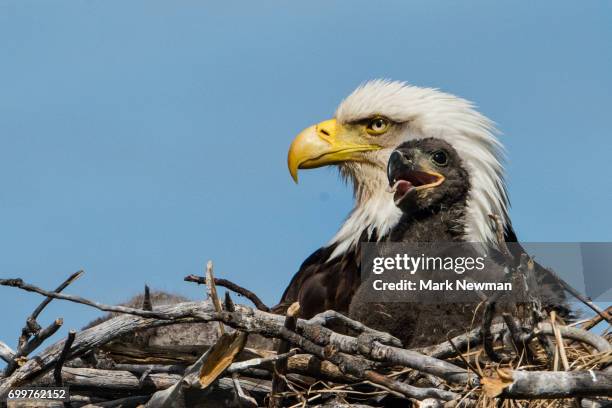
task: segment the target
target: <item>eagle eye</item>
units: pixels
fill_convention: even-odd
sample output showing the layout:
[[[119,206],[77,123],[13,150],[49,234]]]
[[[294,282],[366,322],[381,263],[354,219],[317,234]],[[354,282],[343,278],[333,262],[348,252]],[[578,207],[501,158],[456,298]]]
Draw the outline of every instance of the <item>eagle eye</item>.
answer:
[[[437,165],[439,166],[443,166],[447,165],[448,161],[447,153],[443,150],[439,150],[439,151],[434,152],[431,156],[432,161]]]
[[[389,120],[383,117],[375,117],[368,122],[366,128],[367,133],[371,135],[381,135],[387,131],[390,124]]]

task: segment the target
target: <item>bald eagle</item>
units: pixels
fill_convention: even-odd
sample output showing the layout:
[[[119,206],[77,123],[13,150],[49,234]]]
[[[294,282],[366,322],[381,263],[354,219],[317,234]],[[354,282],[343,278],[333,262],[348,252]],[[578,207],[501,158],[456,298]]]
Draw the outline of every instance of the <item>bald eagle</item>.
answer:
[[[388,280],[392,282],[413,282],[416,289],[407,292],[377,291],[372,286],[381,285],[381,275],[373,274],[362,283],[354,295],[349,308],[349,316],[373,328],[388,332],[401,340],[405,347],[425,346],[444,340],[449,333],[455,330],[464,330],[474,325],[475,316],[484,312],[478,306],[482,300],[477,291],[462,289],[467,281],[483,283],[482,293],[490,297],[494,289],[505,288],[506,292],[502,292],[504,301],[498,304],[496,313],[509,312],[527,320],[528,315],[519,313],[514,304],[525,302],[521,288],[513,291],[511,283],[504,283],[507,278],[507,270],[504,259],[494,248],[488,250],[480,245],[466,242],[467,199],[472,188],[470,172],[458,152],[448,142],[434,138],[426,138],[403,143],[391,154],[388,165],[387,176],[394,203],[404,213],[384,241],[403,243],[402,250],[416,254],[423,252],[444,259],[475,259],[484,254],[492,255],[481,258],[482,267],[458,275],[454,272],[421,266],[411,271],[394,271]],[[530,277],[534,282],[529,287],[529,295],[543,305],[558,306],[565,302],[559,285],[548,283],[545,268],[537,268]],[[431,290],[432,282],[446,282],[442,290]],[[381,246],[380,250],[394,251],[399,249]]]
[[[307,317],[328,309],[346,312],[354,293],[360,284],[359,269],[359,242],[364,241],[381,241],[399,221],[402,213],[394,204],[393,197],[387,190],[386,169],[390,154],[396,146],[411,140],[434,137],[447,141],[462,158],[471,177],[472,186],[466,198],[464,240],[496,245],[495,234],[488,221],[488,214],[499,214],[505,227],[506,239],[516,241],[507,213],[508,201],[504,180],[503,148],[496,136],[496,129],[491,121],[474,109],[473,103],[436,89],[412,86],[402,82],[382,80],[373,80],[360,86],[339,105],[333,118],[306,128],[293,140],[288,153],[288,166],[291,175],[297,183],[299,169],[308,169],[335,164],[344,178],[353,186],[355,205],[349,216],[332,239],[305,260],[285,291],[275,310],[281,312],[290,302],[299,301],[303,315]]]

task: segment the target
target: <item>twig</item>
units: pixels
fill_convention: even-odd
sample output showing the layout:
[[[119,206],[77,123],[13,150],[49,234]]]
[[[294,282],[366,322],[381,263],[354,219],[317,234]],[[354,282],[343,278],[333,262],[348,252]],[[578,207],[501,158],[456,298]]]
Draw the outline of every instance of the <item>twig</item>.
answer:
[[[612,346],[603,338],[585,330],[579,328],[567,326],[556,326],[563,338],[579,341],[588,344],[595,348],[598,352],[603,353],[612,351]],[[552,325],[548,323],[540,323],[534,333],[536,335],[543,334],[549,336],[554,336],[555,334]]]
[[[446,359],[457,355],[457,350],[462,351],[470,347],[474,347],[482,342],[482,331],[479,327],[465,334],[452,338],[452,344],[448,341],[435,345],[414,349],[414,351],[433,357],[440,359]],[[492,324],[490,330],[492,335],[502,333],[506,328],[502,323]]]
[[[283,398],[277,394],[279,394],[285,391],[286,383],[283,379],[287,370],[287,360],[279,360],[275,362],[272,383],[272,392],[269,401],[268,407],[271,408],[281,407]],[[294,303],[288,308],[284,324],[284,328],[289,331],[295,331],[296,327],[297,319],[300,309],[300,303]],[[277,350],[277,354],[280,355],[288,352],[291,345],[287,340],[281,340]]]
[[[144,295],[143,300],[142,309],[148,311],[152,311],[153,307],[150,294],[150,290],[149,286],[145,284]]]
[[[37,318],[43,310],[53,299],[53,297],[47,297],[36,307],[32,313],[26,320],[26,324],[22,330],[18,343],[18,350],[25,344],[29,337],[38,333],[42,329],[36,320]],[[84,271],[80,270],[71,275],[54,290],[54,292],[59,293],[76,280],[83,275]]]
[[[61,373],[62,368],[68,356],[76,335],[76,330],[70,330],[67,338],[65,342],[61,353],[58,359],[55,364],[54,373],[54,377],[56,386],[60,387],[63,385]]]
[[[368,380],[384,386],[409,398],[414,398],[420,400],[431,398],[441,399],[447,401],[454,400],[460,398],[459,394],[441,389],[433,388],[423,388],[417,387],[397,381],[373,371],[367,371],[365,376]]]
[[[557,350],[561,358],[562,363],[565,371],[569,371],[569,363],[565,349],[562,336],[560,331],[556,323],[556,315],[555,311],[551,311],[551,324],[553,331],[557,344]]]
[[[4,342],[0,341],[0,358],[6,362],[9,363],[13,360],[15,356],[15,352],[7,345]]]
[[[148,377],[152,372],[152,368],[150,368],[146,370],[140,375],[138,382],[139,384],[139,388],[143,388],[145,384],[145,382]]]
[[[602,321],[604,320],[600,314],[596,314],[594,317],[584,322],[580,327],[584,330],[589,330],[594,327]],[[612,306],[609,306],[609,307],[605,309],[605,312],[609,317],[612,313]]]
[[[41,330],[33,337],[25,343],[21,349],[17,351],[15,355],[13,360],[8,364],[5,370],[5,375],[8,376],[15,370],[18,364],[19,359],[28,355],[44,342],[48,338],[52,336],[63,324],[63,320],[61,318],[55,320],[52,324]]]
[[[52,298],[70,301],[81,304],[87,305],[103,311],[130,314],[144,317],[164,319],[172,319],[172,316],[155,311],[146,311],[129,307],[109,305],[91,301],[82,297],[73,295],[67,295],[60,293],[48,291],[24,282],[22,279],[0,279],[0,286],[7,286],[20,288],[26,291],[33,292]]]
[[[128,371],[133,373],[142,375],[143,373],[148,372],[151,374],[156,373],[183,374],[187,366],[181,365],[172,365],[150,364],[114,364],[113,369],[124,371]]]
[[[333,310],[328,310],[314,316],[308,320],[309,324],[319,325],[327,327],[331,323],[341,324],[346,327],[360,334],[368,334],[375,337],[383,343],[398,347],[402,347],[401,341],[388,333],[379,331],[371,328],[358,321],[352,319],[340,313]]]
[[[234,312],[235,310],[235,306],[232,299],[231,298],[230,292],[226,291],[225,294],[224,298],[224,302],[223,309],[230,312]]]
[[[251,368],[258,367],[270,363],[289,359],[291,357],[298,353],[296,348],[286,353],[275,355],[270,357],[260,358],[256,358],[244,361],[232,363],[226,370],[229,373],[239,373]]]
[[[223,310],[220,300],[218,296],[214,280],[213,271],[213,263],[209,260],[206,267],[206,285],[208,293],[209,298],[211,301],[215,310],[219,313]],[[218,322],[218,331],[220,337],[225,333],[225,330],[222,322]]]
[[[270,310],[259,298],[259,297],[252,292],[226,279],[216,278],[214,280],[215,284],[219,286],[224,287],[240,295],[245,297],[251,301],[256,307],[258,309],[262,311],[269,312]],[[189,275],[184,278],[185,281],[198,283],[199,284],[206,284],[206,278],[194,275]]]
[[[480,378],[482,377],[480,370],[478,370],[471,365],[470,363],[463,355],[457,347],[453,342],[451,338],[448,338],[448,341],[455,350],[456,354],[463,362],[466,366],[470,369]]]
[[[232,376],[232,380],[234,388],[235,394],[235,402],[237,406],[242,407],[256,408],[258,405],[256,400],[252,397],[246,394],[243,389],[240,383],[238,374],[234,373]]]

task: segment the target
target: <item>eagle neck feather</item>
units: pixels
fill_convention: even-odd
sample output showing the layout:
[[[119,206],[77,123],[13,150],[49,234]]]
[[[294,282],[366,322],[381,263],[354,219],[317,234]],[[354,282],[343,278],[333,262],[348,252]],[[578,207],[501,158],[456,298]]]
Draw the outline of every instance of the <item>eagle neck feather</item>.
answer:
[[[344,223],[328,245],[336,245],[328,260],[331,260],[355,248],[365,231],[367,239],[382,240],[398,222],[401,217],[402,213],[393,203],[392,194],[386,191],[387,183],[385,171],[373,166],[366,164],[349,163],[340,167],[341,175],[353,185],[355,201],[355,206]],[[360,175],[359,180],[356,179],[356,174]]]

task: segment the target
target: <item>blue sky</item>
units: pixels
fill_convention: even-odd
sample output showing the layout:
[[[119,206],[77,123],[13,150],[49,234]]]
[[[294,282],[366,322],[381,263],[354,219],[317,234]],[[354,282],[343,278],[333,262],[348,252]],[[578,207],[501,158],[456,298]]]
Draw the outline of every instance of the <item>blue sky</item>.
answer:
[[[612,4],[604,1],[474,2],[417,2],[313,1],[303,2],[17,1],[0,1],[0,277],[18,277],[50,289],[81,267],[87,273],[67,291],[108,303],[117,303],[139,292],[144,283],[195,298],[202,297],[205,289],[181,281],[187,273],[201,273],[207,259],[215,261],[216,273],[258,292],[267,304],[274,304],[303,259],[332,236],[352,206],[351,193],[331,168],[300,173],[300,185],[294,185],[286,169],[286,151],[293,137],[306,126],[330,117],[339,101],[363,80],[384,77],[440,88],[474,101],[501,128],[508,153],[507,171],[514,227],[523,241],[612,241],[610,162],[612,143],[609,120],[612,94]],[[3,317],[0,339],[13,346],[24,320],[40,298],[14,289],[0,287],[0,308],[13,313]],[[44,324],[62,315],[65,329],[81,327],[99,312],[63,302],[53,302],[40,319]]]

